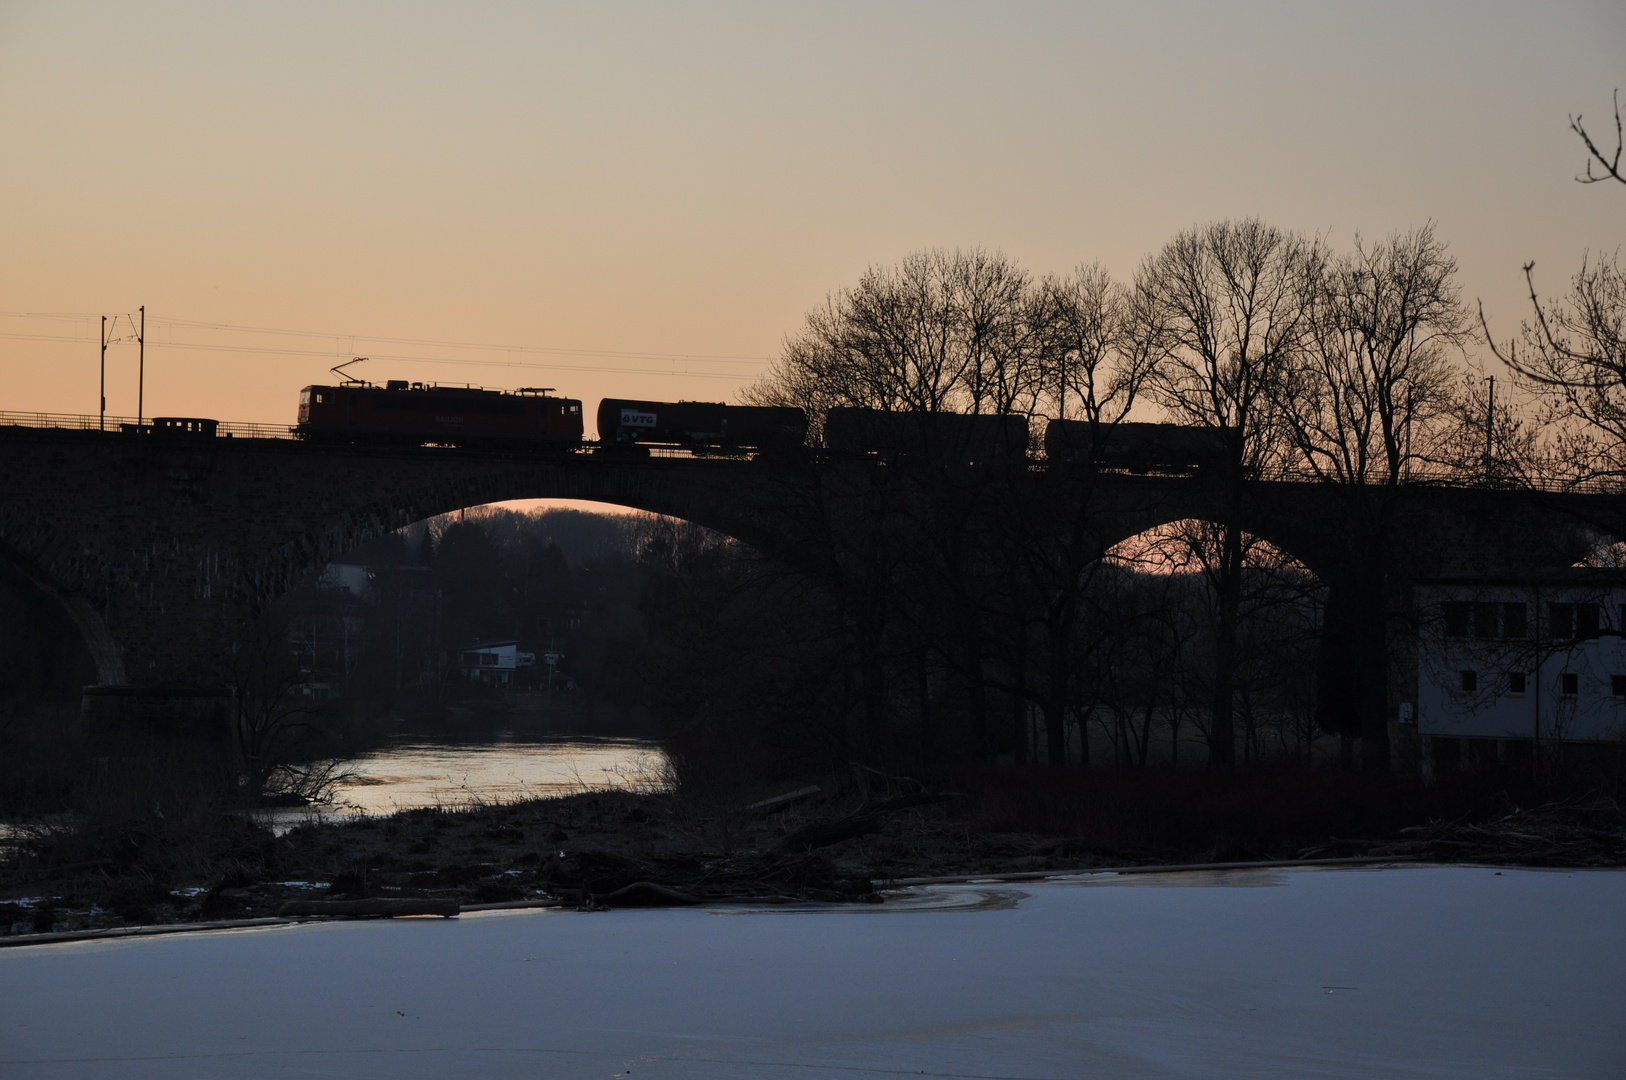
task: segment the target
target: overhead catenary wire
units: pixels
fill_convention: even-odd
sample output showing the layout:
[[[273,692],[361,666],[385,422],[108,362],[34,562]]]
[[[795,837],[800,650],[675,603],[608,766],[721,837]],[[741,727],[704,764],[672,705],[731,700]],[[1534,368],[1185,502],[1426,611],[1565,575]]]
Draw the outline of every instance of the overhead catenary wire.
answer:
[[[153,327],[333,340],[333,348],[303,348],[191,341],[155,340],[149,335],[147,343],[156,348],[278,356],[322,358],[355,354],[357,342],[377,343],[505,354],[634,360],[659,363],[764,368],[772,358],[737,355],[564,348],[551,346],[511,345],[273,328],[173,318],[153,321]],[[736,380],[756,372],[681,371],[666,367],[629,367],[595,364],[544,363],[524,360],[434,356],[369,350],[372,360],[417,364],[517,368],[651,376]],[[77,336],[0,331],[0,339],[70,344],[94,339]],[[50,312],[0,312],[0,317],[76,321],[100,318],[97,314]]]
[[[543,363],[519,361],[442,358],[387,354],[373,351],[368,358],[375,362],[503,368],[581,372],[611,375],[633,375],[727,380],[735,381],[751,377],[751,372],[705,372],[650,368],[637,368],[588,364]],[[327,359],[347,355],[348,350],[306,350],[196,343],[158,342],[149,340],[146,346],[157,349],[317,358]],[[19,335],[0,332],[0,339],[63,343],[68,344],[95,343],[95,339],[40,335]]]

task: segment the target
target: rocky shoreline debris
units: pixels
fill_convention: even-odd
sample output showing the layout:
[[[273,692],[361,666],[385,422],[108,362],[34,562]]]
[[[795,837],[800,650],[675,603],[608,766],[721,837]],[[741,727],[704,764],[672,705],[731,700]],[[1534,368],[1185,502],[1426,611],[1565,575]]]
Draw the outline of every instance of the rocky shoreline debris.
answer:
[[[1078,839],[978,827],[951,813],[950,795],[920,790],[854,803],[805,787],[743,807],[721,807],[671,793],[602,792],[512,804],[478,804],[401,812],[388,817],[310,821],[276,837],[266,828],[231,827],[229,842],[189,865],[122,858],[118,829],[98,834],[106,852],[47,833],[19,844],[0,866],[0,936],[11,942],[126,927],[286,918],[453,914],[473,908],[550,906],[589,911],[620,907],[733,903],[881,903],[889,883],[961,875],[1029,875],[1137,864],[1214,863],[1213,851],[1185,854],[1091,849]],[[1626,812],[1607,797],[1594,795],[1460,821],[1429,821],[1378,839],[1328,841],[1303,849],[1254,857],[1333,861],[1356,859],[1547,866],[1626,866]]]

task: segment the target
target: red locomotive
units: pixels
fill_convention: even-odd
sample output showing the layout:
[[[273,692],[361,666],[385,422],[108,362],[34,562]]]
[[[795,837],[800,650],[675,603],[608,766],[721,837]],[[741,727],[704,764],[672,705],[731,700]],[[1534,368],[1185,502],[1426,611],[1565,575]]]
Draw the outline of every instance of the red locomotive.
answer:
[[[295,434],[304,439],[349,442],[431,443],[575,450],[582,442],[583,428],[581,401],[548,396],[546,389],[522,388],[513,392],[392,380],[381,387],[363,382],[308,386],[301,391]]]

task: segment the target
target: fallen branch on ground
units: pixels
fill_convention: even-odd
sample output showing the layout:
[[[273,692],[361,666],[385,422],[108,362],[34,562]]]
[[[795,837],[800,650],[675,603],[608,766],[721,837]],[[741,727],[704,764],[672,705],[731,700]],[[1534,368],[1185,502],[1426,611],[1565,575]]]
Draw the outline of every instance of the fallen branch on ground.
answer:
[[[953,794],[921,792],[897,796],[872,804],[866,804],[848,816],[811,823],[788,834],[776,846],[775,851],[781,854],[802,853],[878,831],[890,815],[902,810],[944,801],[953,798]]]

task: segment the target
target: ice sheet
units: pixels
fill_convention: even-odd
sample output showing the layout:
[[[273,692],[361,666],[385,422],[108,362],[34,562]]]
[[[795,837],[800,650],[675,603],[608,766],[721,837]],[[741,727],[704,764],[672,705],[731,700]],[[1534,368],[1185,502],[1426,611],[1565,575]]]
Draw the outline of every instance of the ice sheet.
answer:
[[[840,1078],[900,1075],[971,1077],[1622,1077],[1626,1067],[1626,872],[1420,868],[1202,875],[943,889],[954,909],[932,910],[929,896],[890,910],[739,914],[699,910],[630,910],[599,914],[524,912],[190,935],[0,950],[0,1077],[465,1077]]]

